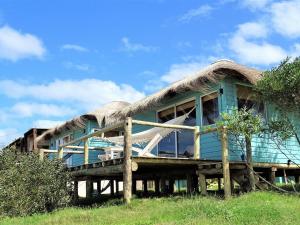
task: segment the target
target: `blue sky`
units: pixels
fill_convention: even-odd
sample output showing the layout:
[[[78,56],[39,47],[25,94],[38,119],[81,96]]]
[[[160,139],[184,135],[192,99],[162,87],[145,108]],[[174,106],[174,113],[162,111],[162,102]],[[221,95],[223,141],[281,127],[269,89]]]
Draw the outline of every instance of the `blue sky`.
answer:
[[[179,0],[112,0],[108,1],[34,0],[0,0],[0,146],[13,139],[32,127],[48,127],[80,114],[94,109],[113,100],[135,101],[185,76],[190,74],[219,59],[227,58],[243,64],[261,69],[267,69],[276,65],[287,56],[300,56],[300,0],[284,1],[260,0],[220,0],[213,1]]]

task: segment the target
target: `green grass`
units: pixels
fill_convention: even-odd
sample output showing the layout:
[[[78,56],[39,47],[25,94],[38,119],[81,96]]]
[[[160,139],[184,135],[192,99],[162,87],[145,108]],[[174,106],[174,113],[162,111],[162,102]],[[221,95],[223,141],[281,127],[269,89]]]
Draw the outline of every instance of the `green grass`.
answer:
[[[130,225],[137,224],[143,225],[152,224],[208,224],[221,225],[225,224],[232,225],[246,224],[257,225],[270,225],[278,224],[282,225],[291,224],[300,224],[300,198],[296,196],[285,195],[269,192],[257,192],[233,198],[227,201],[222,200],[212,197],[198,197],[186,198],[182,197],[145,199],[135,199],[130,206],[121,205],[96,207],[90,208],[68,208],[47,214],[21,218],[4,218],[0,219],[0,225],[14,225],[18,224],[27,225],[35,225],[39,224],[48,225],[73,225],[126,224]]]

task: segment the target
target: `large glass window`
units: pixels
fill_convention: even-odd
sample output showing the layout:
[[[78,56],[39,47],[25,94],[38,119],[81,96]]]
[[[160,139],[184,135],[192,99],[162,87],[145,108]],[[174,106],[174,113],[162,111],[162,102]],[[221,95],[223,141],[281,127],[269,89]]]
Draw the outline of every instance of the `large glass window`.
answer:
[[[218,93],[216,92],[202,97],[202,112],[203,110],[202,119],[202,125],[208,125],[215,124],[215,123],[218,119],[219,115],[218,98]]]
[[[253,90],[249,87],[240,85],[237,85],[237,95],[238,109],[247,108],[249,111],[249,109],[253,109],[255,113],[260,114],[263,116],[264,116],[264,105],[263,103],[256,100],[255,97]]]
[[[193,157],[193,132],[185,130],[180,130],[171,133],[158,144],[158,155],[166,157],[174,157],[177,155],[177,157]],[[165,110],[158,112],[158,122],[163,123],[175,118],[175,116],[178,117],[190,112],[189,117],[185,120],[184,125],[192,126],[196,126],[196,119],[195,100],[189,102],[169,108]],[[176,153],[177,150],[177,154]]]
[[[175,132],[173,132],[159,142],[158,147],[158,155],[164,157],[174,157],[176,156],[175,151],[176,153],[175,138]],[[163,123],[175,118],[175,114],[174,107],[171,107],[167,109],[159,112],[158,111],[157,118],[158,116],[158,121],[159,123]]]
[[[193,157],[194,149],[194,139],[193,132],[188,130],[179,130],[181,131],[177,131],[177,147],[178,157],[186,157],[188,158]],[[190,112],[189,117],[185,120],[184,125],[193,126],[197,125],[196,124],[196,118],[195,101],[191,101],[184,104],[176,106],[176,116],[178,117]],[[189,111],[193,110],[192,111],[192,112]]]

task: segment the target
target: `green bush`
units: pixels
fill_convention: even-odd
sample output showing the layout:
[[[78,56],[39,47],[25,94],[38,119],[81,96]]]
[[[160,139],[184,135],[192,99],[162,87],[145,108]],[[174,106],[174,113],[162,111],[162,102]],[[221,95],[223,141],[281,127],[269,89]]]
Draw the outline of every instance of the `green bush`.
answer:
[[[26,154],[17,152],[13,150],[6,150],[0,153],[0,214],[7,216],[21,216],[30,215],[43,212],[49,212],[57,208],[66,206],[70,201],[70,175],[65,169],[61,161],[45,159],[44,161],[40,161],[37,154],[32,153]]]

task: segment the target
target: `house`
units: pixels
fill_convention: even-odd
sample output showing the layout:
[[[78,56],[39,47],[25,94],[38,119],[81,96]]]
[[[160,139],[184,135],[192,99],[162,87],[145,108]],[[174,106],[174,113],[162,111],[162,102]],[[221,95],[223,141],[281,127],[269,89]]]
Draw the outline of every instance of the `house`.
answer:
[[[21,152],[34,152],[38,153],[38,149],[45,148],[43,149],[47,149],[49,148],[49,144],[47,140],[39,141],[41,142],[37,143],[37,137],[41,135],[49,129],[43,128],[32,128],[25,132],[23,136],[18,138],[5,147],[4,148],[4,149],[13,148]]]
[[[105,128],[113,127],[113,134],[109,137],[122,136],[123,127],[113,125],[124,123],[125,119],[129,117],[142,122],[133,124],[133,136],[150,130],[149,124],[156,126],[189,114],[182,124],[202,131],[197,133],[187,129],[175,129],[149,149],[153,157],[140,157],[136,155],[131,159],[135,164],[131,167],[134,193],[137,180],[143,180],[144,190],[147,190],[147,184],[149,180],[155,181],[155,191],[165,191],[168,183],[169,191],[173,191],[174,180],[187,180],[187,191],[196,190],[199,179],[202,192],[206,191],[206,178],[224,178],[226,189],[230,191],[230,172],[236,182],[244,182],[245,158],[245,147],[238,140],[231,136],[226,140],[214,129],[216,121],[220,119],[220,114],[244,107],[252,108],[267,120],[278,117],[278,110],[270,104],[257,101],[253,96],[252,86],[262,77],[262,72],[236,63],[228,60],[220,60],[197,72],[133,104],[114,102],[107,105],[95,112],[74,119],[57,128],[53,128],[42,135],[39,140],[49,139],[51,149],[56,149],[66,142],[76,143],[86,149],[85,154],[74,154],[68,164],[77,180],[89,177],[100,179],[108,177],[117,184],[123,181],[123,176],[129,173],[122,170],[119,164],[126,163],[127,159],[100,163],[99,155],[104,154],[106,148],[111,147],[104,138],[95,138],[93,132],[100,128],[96,135]],[[279,146],[269,135],[252,137],[252,152],[255,170],[259,172],[264,179],[274,182],[275,177],[284,176],[295,176],[295,180],[299,183],[299,169],[296,164],[300,163],[300,145],[294,137]],[[300,120],[294,115],[290,115],[291,120],[297,128],[299,136]],[[225,148],[228,153],[228,157],[223,155]],[[224,169],[226,165],[229,170],[225,174]],[[89,139],[85,146],[82,141]],[[194,137],[200,134],[200,139]],[[83,160],[88,156],[88,161]],[[107,170],[102,168],[108,166]],[[131,141],[135,143],[133,137]],[[202,132],[206,130],[210,132]]]

